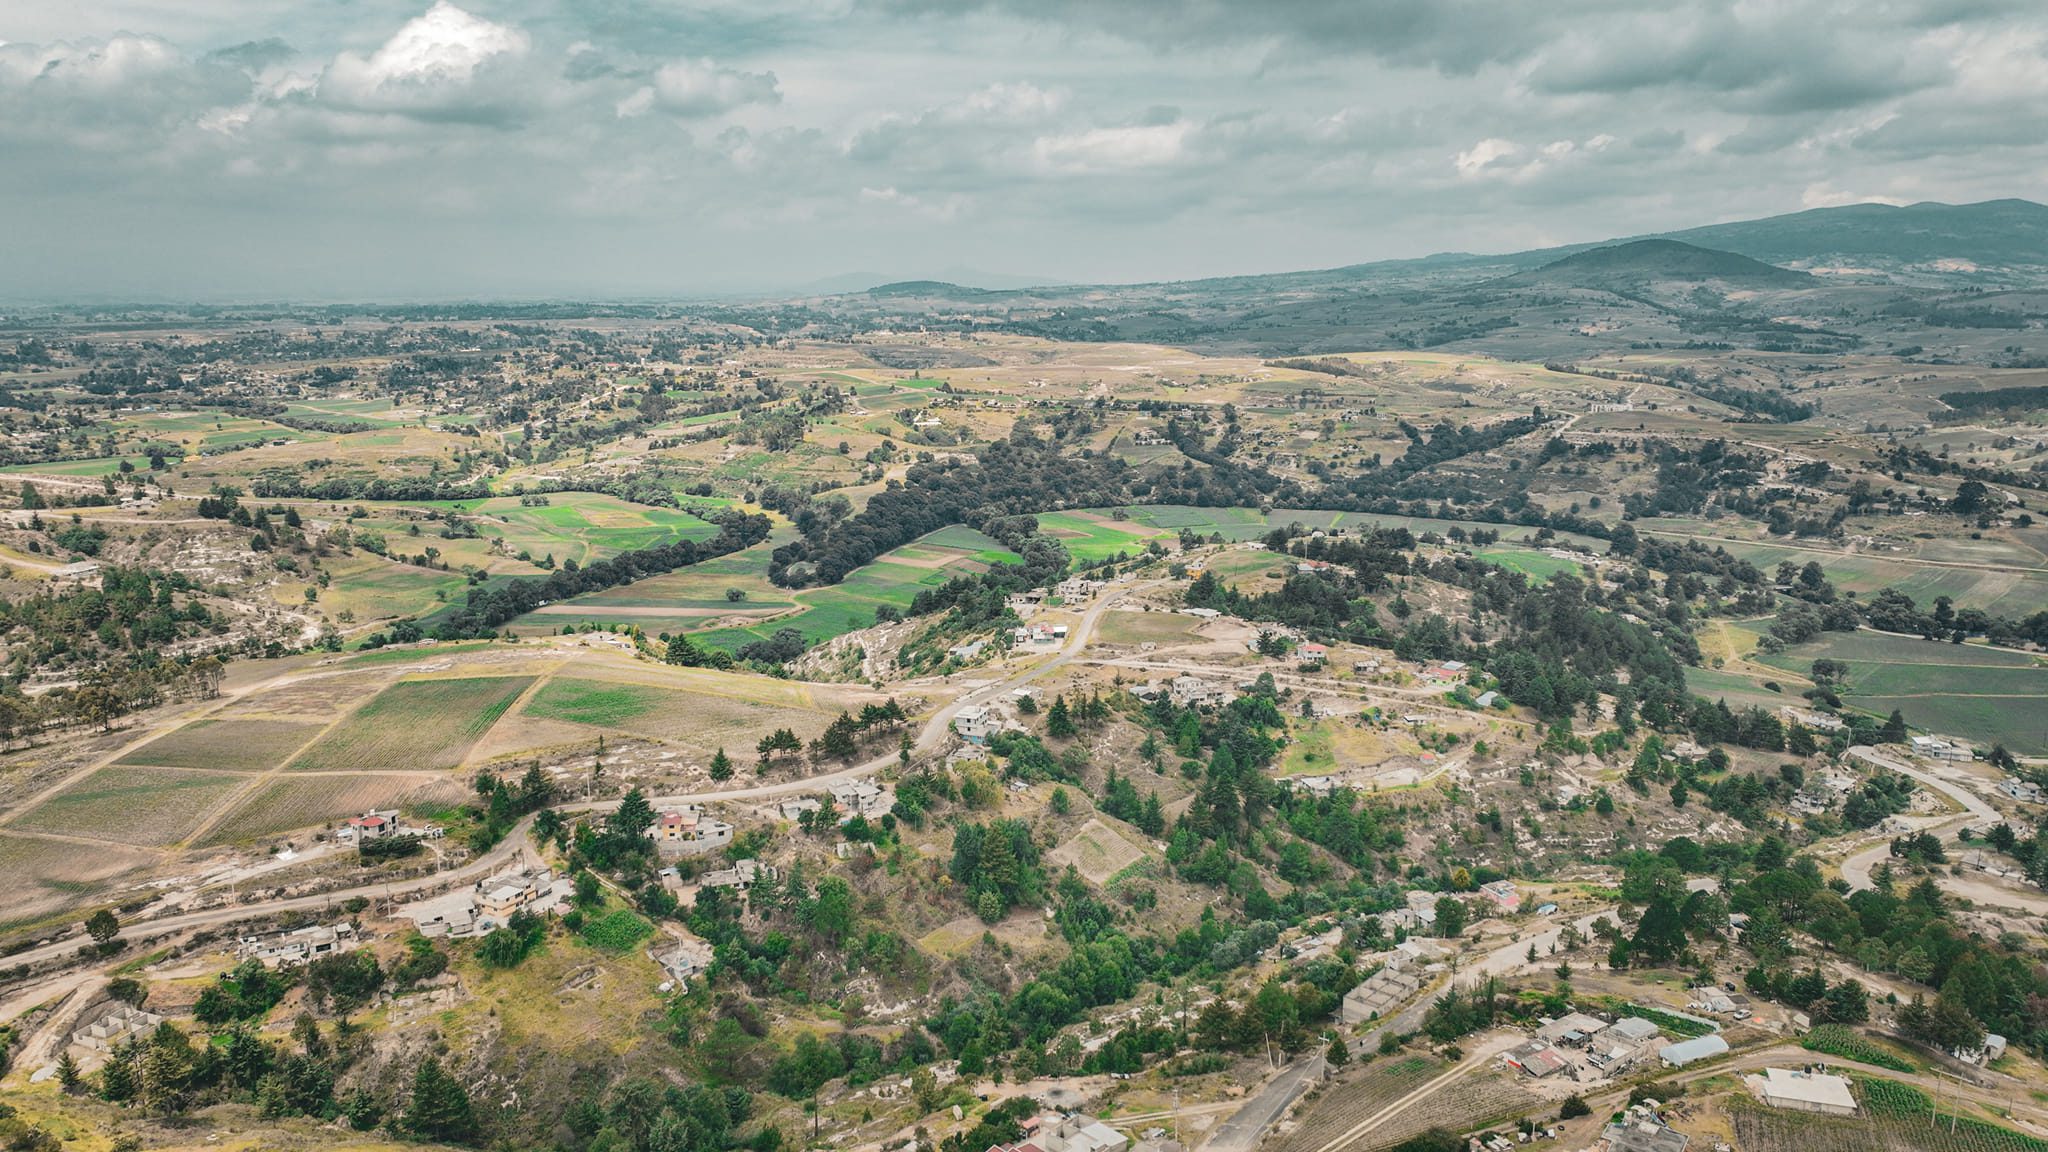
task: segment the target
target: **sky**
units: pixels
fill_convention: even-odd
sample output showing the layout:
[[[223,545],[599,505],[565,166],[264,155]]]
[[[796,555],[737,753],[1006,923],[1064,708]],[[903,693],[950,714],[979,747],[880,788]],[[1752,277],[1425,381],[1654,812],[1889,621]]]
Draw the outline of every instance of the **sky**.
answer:
[[[0,299],[261,301],[685,297],[922,277],[978,282],[1129,282],[1316,268],[1447,251],[1508,252],[1856,202],[2038,198],[2048,186],[2048,4],[2033,0],[462,0],[4,0],[0,19]]]

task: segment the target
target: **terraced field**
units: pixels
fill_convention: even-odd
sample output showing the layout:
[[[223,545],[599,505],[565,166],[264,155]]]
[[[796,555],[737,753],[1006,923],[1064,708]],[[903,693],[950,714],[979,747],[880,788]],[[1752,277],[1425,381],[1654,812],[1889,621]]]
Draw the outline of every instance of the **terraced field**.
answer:
[[[469,791],[468,783],[450,777],[431,781],[414,775],[353,773],[340,775],[283,776],[263,786],[227,814],[205,834],[202,847],[236,843],[342,819],[373,808],[460,801]]]

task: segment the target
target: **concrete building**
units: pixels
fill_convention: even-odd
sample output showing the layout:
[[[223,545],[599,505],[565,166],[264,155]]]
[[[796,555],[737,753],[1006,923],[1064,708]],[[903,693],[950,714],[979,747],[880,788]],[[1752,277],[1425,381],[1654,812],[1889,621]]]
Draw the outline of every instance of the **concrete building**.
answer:
[[[513,914],[524,909],[539,914],[558,914],[567,911],[573,898],[574,886],[566,877],[557,877],[551,870],[518,868],[492,876],[469,888],[403,905],[397,913],[398,917],[412,920],[423,937],[461,937],[487,933],[506,923]]]
[[[74,1043],[96,1052],[110,1052],[131,1038],[139,1039],[154,1031],[163,1021],[163,1017],[132,1006],[124,1002],[116,1002],[91,1023],[75,1032],[71,1038]]]
[[[246,937],[239,940],[237,946],[238,957],[244,960],[254,959],[271,969],[287,964],[301,964],[323,956],[343,953],[354,950],[360,943],[351,923],[341,922],[330,926],[310,926],[290,932],[260,937]]]
[[[1582,1047],[1609,1026],[1607,1022],[1585,1014],[1575,1012],[1543,1024],[1537,1031],[1537,1036],[1546,1042],[1571,1047]]]
[[[1854,1116],[1858,1110],[1848,1078],[1824,1073],[1767,1067],[1761,1076],[1746,1076],[1745,1081],[1760,1101],[1773,1107],[1838,1116]]]
[[[342,837],[360,840],[376,839],[399,834],[404,826],[397,810],[381,811],[373,810],[360,816],[350,818],[339,832]]]
[[[985,745],[991,737],[1002,729],[1002,719],[991,709],[983,705],[969,705],[956,713],[952,725],[956,733],[968,742],[979,745]]]
[[[659,854],[666,856],[700,856],[719,850],[732,842],[735,828],[729,823],[706,815],[694,805],[686,805],[678,809],[661,812],[645,832],[653,841]]]
[[[1598,1152],[1685,1152],[1690,1136],[1670,1128],[1647,1102],[1629,1107],[1619,1121],[1607,1124],[1603,1129]]]
[[[802,797],[780,801],[776,809],[784,820],[799,820],[804,813],[819,811],[822,807],[822,803],[814,797]]]
[[[1497,912],[1504,914],[1511,914],[1519,910],[1521,899],[1520,893],[1512,880],[1503,879],[1482,885],[1479,890],[1482,896],[1486,898]]]
[[[1421,989],[1422,977],[1420,972],[1384,967],[1346,994],[1340,1010],[1341,1021],[1348,1025],[1356,1025],[1386,1015],[1394,1008],[1412,997]]]
[[[1129,1139],[1092,1116],[1080,1113],[1046,1113],[1023,1121],[1024,1139],[1011,1148],[1016,1152],[1092,1152],[1125,1152],[1129,1145]]]
[[[847,818],[854,816],[877,817],[889,810],[893,803],[893,798],[870,778],[831,784],[828,788],[835,807]]]
[[[706,872],[701,879],[700,886],[704,888],[726,888],[744,892],[761,882],[772,882],[779,877],[779,871],[772,866],[762,864],[752,859],[743,859],[735,862],[732,868]]]

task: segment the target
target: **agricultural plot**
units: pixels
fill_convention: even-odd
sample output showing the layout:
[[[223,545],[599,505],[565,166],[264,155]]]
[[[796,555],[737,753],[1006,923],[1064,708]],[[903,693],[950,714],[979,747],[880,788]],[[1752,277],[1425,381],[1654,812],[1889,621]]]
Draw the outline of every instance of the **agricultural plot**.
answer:
[[[275,686],[234,701],[219,713],[220,718],[301,719],[331,719],[354,704],[374,694],[383,686],[385,680],[373,674],[363,673],[314,677]],[[425,653],[407,649],[406,656],[416,659],[425,658]],[[349,659],[351,664],[366,661],[367,655]]]
[[[2048,1152],[2048,1141],[1973,1118],[1950,1116],[1955,1103],[1949,1102],[1937,1124],[1931,1101],[1916,1089],[1889,1081],[1860,1080],[1857,1091],[1868,1115],[1856,1117],[1831,1117],[1770,1108],[1742,1096],[1730,1099],[1727,1106],[1738,1147],[1756,1152]]]
[[[358,552],[354,555],[332,557],[324,565],[333,582],[320,593],[319,607],[330,615],[349,611],[362,623],[428,612],[448,600],[460,600],[467,583],[462,573],[431,570]],[[278,586],[279,601],[296,605],[303,586],[288,582]]]
[[[1924,558],[1901,553],[1844,553],[1827,549],[1734,538],[1728,535],[1748,529],[1702,521],[1650,520],[1639,525],[1640,530],[1673,540],[1697,539],[1708,547],[1718,546],[1770,573],[1786,561],[1798,566],[1817,561],[1837,587],[1866,597],[1886,587],[1895,587],[1923,606],[1944,595],[1951,597],[1958,608],[1975,607],[2006,616],[2025,616],[2048,608],[2048,571],[2009,567],[1961,567],[1935,562],[1935,557],[1953,554],[1939,549],[1928,549]],[[2026,561],[2030,568],[2040,562]]]
[[[1206,537],[1217,533],[1230,542],[1257,540],[1276,527],[1299,525],[1308,530],[1343,528],[1356,532],[1380,528],[1407,528],[1411,531],[1446,533],[1453,527],[1501,532],[1505,544],[1534,530],[1497,524],[1373,513],[1306,509],[1276,509],[1267,514],[1249,508],[1213,508],[1176,505],[1144,505],[1119,509],[1130,523],[1157,529],[1167,536],[1176,536],[1185,528]],[[1606,553],[1605,541],[1573,533],[1557,533],[1557,542],[1595,553]],[[1113,510],[1093,509],[1088,514],[1106,516]],[[1042,526],[1049,517],[1040,516]]]
[[[120,758],[122,764],[248,772],[268,770],[281,763],[318,733],[323,726],[317,722],[263,719],[202,719],[181,727]]]
[[[268,783],[220,818],[205,835],[202,846],[217,846],[326,823],[373,809],[456,802],[468,793],[467,785],[452,778],[433,779],[416,774],[382,773],[351,773],[330,775],[284,776]]]
[[[137,846],[166,846],[183,840],[217,804],[248,782],[240,775],[169,768],[109,765],[22,815],[12,826],[24,830],[96,839]]]
[[[474,745],[536,678],[528,676],[406,680],[390,686],[299,756],[290,766],[295,771],[354,771],[396,768],[415,770],[457,768]]]
[[[1477,555],[1499,566],[1528,575],[1536,582],[1543,582],[1561,573],[1578,574],[1581,566],[1578,562],[1553,556],[1540,550],[1501,544],[1479,548]]]
[[[1128,645],[1147,643],[1166,645],[1193,643],[1200,639],[1196,632],[1199,623],[1197,619],[1176,613],[1111,610],[1102,615],[1097,636],[1101,643]]]
[[[651,635],[688,632],[705,644],[730,649],[768,637],[781,628],[796,628],[810,644],[872,625],[877,607],[907,608],[920,590],[940,586],[957,575],[986,571],[991,564],[1021,560],[995,540],[961,525],[935,532],[853,572],[839,585],[792,592],[767,583],[768,557],[784,538],[673,573],[547,607],[521,618],[514,626],[525,633],[551,632],[588,622],[600,627],[635,625]],[[743,600],[728,600],[728,588],[745,593]]]
[[[465,510],[479,517],[477,527],[484,535],[502,538],[508,554],[526,551],[536,557],[552,554],[558,562],[571,558],[582,564],[628,551],[681,540],[705,540],[717,534],[717,527],[684,511],[636,504],[594,492],[549,494],[547,506],[524,506],[514,497],[464,503]]]
[[[615,727],[666,707],[674,708],[682,697],[679,693],[646,685],[559,676],[537,691],[522,709],[524,716],[582,724]]]
[[[154,864],[157,858],[154,853],[110,843],[84,851],[76,842],[32,836],[0,833],[0,875],[12,879],[0,893],[0,925],[8,927],[78,907],[80,902],[106,890],[114,880]]]
[[[1109,826],[1098,820],[1091,819],[1071,838],[1048,853],[1047,858],[1058,869],[1071,865],[1092,883],[1101,885],[1130,865],[1144,858],[1144,851]]]
[[[1710,700],[1725,700],[1732,709],[1753,706],[1774,710],[1785,703],[1803,703],[1796,694],[1789,700],[1762,687],[1761,682],[1741,674],[1706,668],[1686,667],[1684,671],[1687,688],[1692,693]]]
[[[1171,539],[1177,532],[1135,521],[1115,519],[1110,511],[1085,510],[1043,513],[1037,517],[1041,531],[1061,541],[1071,556],[1082,562],[1098,561],[1123,553],[1138,554],[1148,539]]]
[[[1763,664],[1805,676],[1814,660],[1827,658],[1848,662],[1850,669],[1844,699],[1851,705],[1883,716],[1898,709],[1912,725],[1955,735],[2002,743],[2021,755],[2048,751],[2048,715],[2026,703],[2048,697],[2048,668],[2026,653],[1980,645],[1957,645],[1884,634],[1861,632],[1827,634],[1819,640],[1760,658]]]

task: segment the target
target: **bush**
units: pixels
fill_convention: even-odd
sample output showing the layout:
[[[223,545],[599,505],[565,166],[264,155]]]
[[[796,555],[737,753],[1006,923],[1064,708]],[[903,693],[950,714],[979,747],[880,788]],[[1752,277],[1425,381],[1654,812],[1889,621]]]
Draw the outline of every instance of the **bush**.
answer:
[[[1919,1070],[1913,1063],[1843,1024],[1822,1024],[1814,1027],[1801,1039],[1801,1046],[1807,1050],[1911,1074]]]

